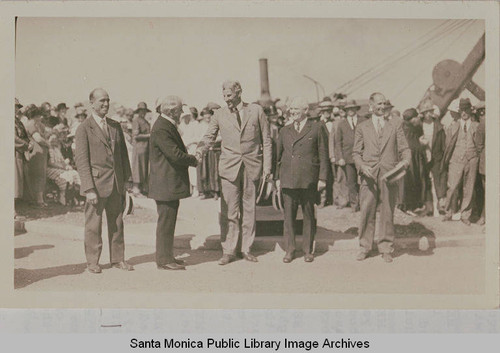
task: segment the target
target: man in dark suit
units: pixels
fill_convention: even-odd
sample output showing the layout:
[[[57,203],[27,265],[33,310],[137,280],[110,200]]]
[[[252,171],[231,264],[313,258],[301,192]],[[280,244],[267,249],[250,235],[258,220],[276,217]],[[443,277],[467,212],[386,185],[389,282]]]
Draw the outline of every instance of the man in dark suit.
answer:
[[[361,213],[359,231],[360,251],[356,260],[364,260],[369,254],[373,247],[377,206],[380,205],[380,220],[378,246],[379,251],[386,262],[392,262],[393,243],[395,234],[393,220],[393,216],[398,189],[398,184],[387,182],[383,176],[397,166],[400,158],[405,169],[410,164],[411,154],[400,121],[395,119],[385,120],[386,98],[382,93],[375,93],[370,96],[369,103],[372,114],[370,119],[356,126],[353,151],[353,158],[357,168],[361,174],[360,197],[360,205]]]
[[[323,123],[307,120],[308,103],[302,98],[294,98],[290,105],[290,116],[293,123],[281,129],[277,147],[277,159],[278,163],[277,174],[275,178],[277,187],[282,189],[284,205],[284,237],[286,254],[283,260],[287,264],[293,260],[296,246],[295,241],[294,223],[296,219],[298,205],[300,204],[303,212],[303,246],[304,258],[306,262],[312,262],[314,258],[312,254],[315,229],[314,205],[317,193],[325,188],[328,175],[329,160],[328,147],[328,133]]]
[[[241,230],[241,252],[245,260],[252,262],[258,262],[257,258],[249,252],[254,240],[256,223],[255,213],[256,197],[259,178],[267,179],[270,175],[272,162],[272,148],[269,124],[261,106],[254,104],[244,103],[241,98],[242,89],[240,83],[236,81],[225,81],[223,85],[223,94],[227,107],[216,110],[210,122],[206,132],[199,144],[196,153],[199,160],[213,143],[219,133],[222,139],[219,169],[223,198],[227,205],[228,232],[226,236],[222,235],[223,256],[219,261],[219,265],[225,265],[234,260],[238,251]]]
[[[343,169],[346,176],[346,182],[349,192],[349,202],[353,213],[359,211],[358,188],[359,190],[358,180],[358,176],[352,155],[354,143],[354,138],[356,126],[366,119],[357,116],[357,111],[361,108],[357,104],[355,100],[348,100],[344,108],[345,108],[347,114],[346,118],[340,121],[335,132],[335,153],[338,165]]]
[[[471,224],[469,219],[472,209],[472,202],[474,194],[474,188],[478,171],[479,157],[481,150],[481,145],[477,143],[476,135],[479,123],[470,120],[473,114],[472,105],[469,99],[460,99],[459,110],[460,119],[450,125],[449,135],[446,138],[446,146],[442,163],[442,169],[448,170],[448,186],[446,204],[446,214],[442,221],[448,221],[452,219],[452,204],[454,196],[459,190],[461,186],[463,191],[463,196],[461,204],[461,221],[467,225]]]
[[[158,269],[165,270],[181,270],[185,269],[183,261],[175,259],[173,252],[174,233],[179,205],[179,200],[190,196],[190,185],[188,171],[189,166],[195,167],[197,163],[196,157],[188,154],[177,128],[182,110],[182,102],[180,98],[175,96],[168,96],[161,102],[160,109],[161,114],[155,122],[151,131],[150,144],[150,162],[149,197],[155,200],[157,205],[158,219],[156,234],[156,261]]]
[[[125,182],[129,179],[131,172],[124,136],[119,123],[107,117],[109,106],[109,96],[105,90],[97,88],[90,93],[89,98],[92,109],[91,116],[82,122],[77,129],[75,139],[76,148],[75,155],[75,162],[81,181],[80,193],[86,197],[85,212],[85,249],[88,271],[92,273],[101,273],[99,262],[102,249],[102,216],[104,209],[106,212],[108,229],[110,260],[112,266],[127,271],[133,270],[133,267],[124,260],[124,239],[123,212],[125,204]]]

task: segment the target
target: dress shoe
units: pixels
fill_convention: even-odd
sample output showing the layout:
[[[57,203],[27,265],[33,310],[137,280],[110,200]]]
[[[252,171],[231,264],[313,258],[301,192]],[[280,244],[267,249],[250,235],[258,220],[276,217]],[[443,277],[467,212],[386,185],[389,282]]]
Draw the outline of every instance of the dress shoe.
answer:
[[[170,263],[162,265],[157,265],[157,268],[160,270],[185,270],[185,267],[175,262],[171,263]]]
[[[134,270],[133,266],[129,264],[125,261],[122,261],[117,263],[113,263],[110,265],[114,268],[117,268],[121,270],[127,271],[131,271]]]
[[[472,225],[471,224],[470,220],[468,219],[461,219],[461,222],[468,226]]]
[[[102,273],[101,267],[97,264],[88,264],[87,267],[87,271],[91,273],[96,274]]]
[[[285,257],[283,258],[283,262],[285,263],[289,263],[293,260],[294,256],[294,255],[293,251],[292,253],[286,253]]]
[[[184,260],[180,259],[178,259],[174,258],[174,262],[179,265],[183,265],[182,266],[186,265],[186,262]]]
[[[368,253],[364,251],[362,251],[358,253],[356,259],[357,261],[361,261],[366,259],[368,257]]]
[[[387,263],[392,263],[393,261],[392,255],[388,253],[386,253],[382,254],[382,256],[383,260]]]
[[[485,225],[485,218],[483,217],[481,217],[477,222],[476,224],[479,225]]]
[[[446,214],[443,218],[442,220],[443,222],[450,221],[452,220],[452,216],[450,214]]]
[[[251,262],[258,262],[258,259],[253,255],[252,254],[243,252],[242,254],[243,258],[244,259]]]
[[[313,262],[314,260],[314,255],[310,254],[306,254],[304,257],[304,261],[307,262]]]
[[[221,259],[219,260],[218,264],[221,265],[226,265],[235,260],[235,256],[231,255],[223,255]]]

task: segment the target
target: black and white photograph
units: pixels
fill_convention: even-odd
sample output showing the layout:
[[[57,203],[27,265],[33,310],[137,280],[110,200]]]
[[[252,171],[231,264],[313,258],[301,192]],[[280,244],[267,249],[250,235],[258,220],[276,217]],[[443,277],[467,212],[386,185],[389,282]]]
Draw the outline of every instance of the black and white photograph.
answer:
[[[194,308],[254,307],[297,308],[490,308],[498,297],[498,238],[497,192],[498,176],[498,155],[496,138],[498,113],[498,100],[489,100],[487,20],[476,15],[395,17],[378,12],[372,17],[338,16],[333,12],[310,16],[256,16],[241,12],[237,15],[175,16],[159,12],[154,16],[71,15],[18,16],[15,21],[15,85],[13,92],[15,136],[13,223],[13,295],[30,307],[28,298],[45,298],[50,305],[69,307],[93,306],[102,295],[107,305]],[[114,303],[113,293],[124,294]],[[177,301],[162,301],[172,295]]]

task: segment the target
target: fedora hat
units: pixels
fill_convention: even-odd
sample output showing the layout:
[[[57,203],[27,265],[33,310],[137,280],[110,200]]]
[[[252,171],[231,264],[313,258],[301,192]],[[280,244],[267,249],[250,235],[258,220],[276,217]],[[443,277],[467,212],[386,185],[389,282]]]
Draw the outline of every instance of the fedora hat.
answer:
[[[431,99],[425,99],[425,100],[421,102],[418,108],[419,113],[423,114],[424,113],[428,111],[434,111],[434,105]]]
[[[58,111],[63,110],[63,109],[67,110],[69,109],[66,105],[65,103],[62,103],[58,104],[55,110]]]
[[[206,107],[207,108],[211,110],[216,110],[221,108],[222,107],[218,104],[213,102],[209,102]]]
[[[360,108],[360,107],[354,99],[349,99],[351,100],[347,100],[346,105],[345,103],[344,109],[356,108],[358,111]]]
[[[16,97],[15,99],[15,107],[21,108],[23,107],[22,103],[21,105],[19,101]]]
[[[324,101],[320,102],[318,106],[321,111],[330,110],[332,110],[334,106],[331,100],[322,100]]]
[[[466,99],[461,98],[459,102],[459,107],[458,112],[460,113],[464,111],[470,114],[472,113],[472,106],[471,102],[469,98],[464,98]]]
[[[152,111],[147,108],[147,104],[144,102],[140,102],[139,104],[138,102],[137,109],[133,112],[136,113],[137,113],[144,110],[147,112],[151,112]]]

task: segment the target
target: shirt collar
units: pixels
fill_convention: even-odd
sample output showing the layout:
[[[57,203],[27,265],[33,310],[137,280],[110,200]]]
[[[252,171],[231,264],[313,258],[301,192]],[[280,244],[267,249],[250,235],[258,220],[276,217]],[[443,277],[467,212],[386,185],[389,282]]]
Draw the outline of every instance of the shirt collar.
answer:
[[[176,128],[178,127],[177,123],[172,118],[167,116],[162,113],[160,116],[172,123]]]
[[[96,123],[100,126],[101,126],[101,125],[104,119],[105,122],[106,116],[103,118],[99,117],[95,112],[92,112],[92,115]]]

